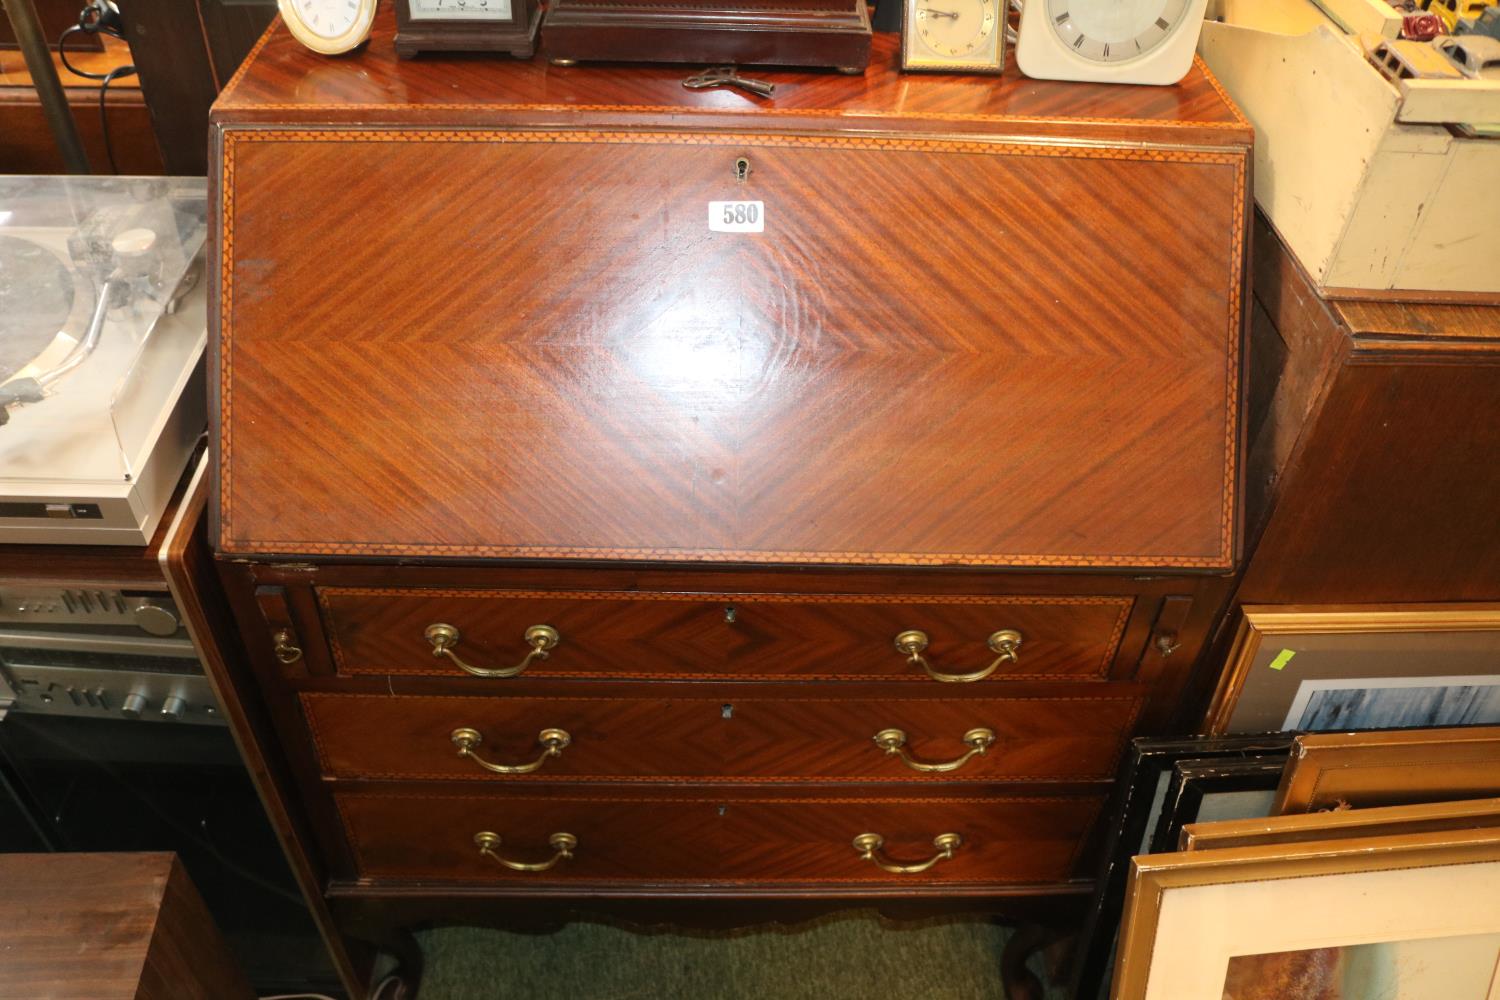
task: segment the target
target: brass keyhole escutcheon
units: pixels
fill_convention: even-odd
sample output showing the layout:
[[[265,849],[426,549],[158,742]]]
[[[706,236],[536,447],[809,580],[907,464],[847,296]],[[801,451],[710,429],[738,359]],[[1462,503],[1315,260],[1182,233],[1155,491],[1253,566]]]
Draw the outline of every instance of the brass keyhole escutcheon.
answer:
[[[736,159],[734,168],[736,181],[742,183],[747,180],[751,169],[750,161],[744,157],[740,157]]]

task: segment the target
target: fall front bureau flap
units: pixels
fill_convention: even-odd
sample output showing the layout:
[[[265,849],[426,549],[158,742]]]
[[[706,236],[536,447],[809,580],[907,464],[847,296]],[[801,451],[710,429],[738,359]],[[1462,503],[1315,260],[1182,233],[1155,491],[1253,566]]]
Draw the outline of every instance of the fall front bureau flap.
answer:
[[[1228,568],[1235,548],[1245,150],[972,137],[559,129],[226,128],[222,132],[219,416],[221,549],[226,553],[686,560],[805,563]],[[716,232],[711,203],[756,202],[758,232]]]

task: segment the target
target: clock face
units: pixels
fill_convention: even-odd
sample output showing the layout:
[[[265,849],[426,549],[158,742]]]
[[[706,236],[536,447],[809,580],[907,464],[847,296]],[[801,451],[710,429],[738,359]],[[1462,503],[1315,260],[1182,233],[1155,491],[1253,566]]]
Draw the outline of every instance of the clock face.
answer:
[[[510,21],[512,13],[511,0],[408,0],[411,21],[432,20]]]
[[[313,50],[327,54],[335,54],[349,51],[366,39],[374,16],[375,0],[278,0],[278,8],[288,28],[297,40]]]
[[[1101,63],[1125,62],[1150,53],[1164,43],[1185,20],[1190,5],[1189,0],[1047,0],[1046,9],[1052,29],[1068,49],[1085,59]]]
[[[915,32],[929,51],[940,59],[958,61],[985,61],[994,48],[994,36],[997,29],[996,4],[1004,0],[915,0]]]

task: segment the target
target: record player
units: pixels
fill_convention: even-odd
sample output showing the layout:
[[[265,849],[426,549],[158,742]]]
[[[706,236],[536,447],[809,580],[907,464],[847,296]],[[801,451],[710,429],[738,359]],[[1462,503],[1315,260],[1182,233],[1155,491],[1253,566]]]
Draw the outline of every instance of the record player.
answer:
[[[206,230],[206,183],[202,178],[0,177],[0,542],[147,545],[206,423],[203,356],[207,342],[202,252]]]

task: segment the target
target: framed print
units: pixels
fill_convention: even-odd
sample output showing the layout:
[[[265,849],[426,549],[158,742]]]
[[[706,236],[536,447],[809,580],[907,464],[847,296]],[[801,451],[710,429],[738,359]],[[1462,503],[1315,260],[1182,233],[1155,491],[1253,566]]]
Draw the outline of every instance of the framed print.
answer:
[[[1334,808],[1394,805],[1500,796],[1500,726],[1365,733],[1312,734],[1296,737],[1296,748],[1277,793],[1274,813],[1299,813]]]
[[[1500,827],[1500,797],[1464,801],[1368,808],[1188,824],[1183,828],[1178,850],[1187,851],[1297,843],[1338,838],[1393,836],[1398,834]]]
[[[1112,996],[1118,1000],[1279,1000],[1289,997],[1398,997],[1402,1000],[1500,1000],[1500,892],[1473,891],[1475,887],[1500,884],[1500,827],[1207,850],[1138,857],[1133,861]]]
[[[1500,604],[1445,604],[1392,606],[1247,606],[1203,728],[1210,733],[1341,730],[1500,724]]]
[[[1265,754],[1279,754],[1284,760],[1292,745],[1290,737],[1276,734],[1265,736],[1205,737],[1178,740],[1139,738],[1133,741],[1124,756],[1111,803],[1104,815],[1111,818],[1094,893],[1071,956],[1068,995],[1076,1000],[1100,1000],[1109,986],[1111,965],[1132,857],[1149,851],[1175,772],[1175,764],[1187,760],[1228,762],[1258,758]]]
[[[1183,829],[1188,823],[1223,821],[1272,816],[1278,787],[1288,760],[1288,750],[1279,750],[1259,753],[1234,760],[1205,759],[1182,761],[1175,765],[1148,853],[1164,853],[1178,850]]]

